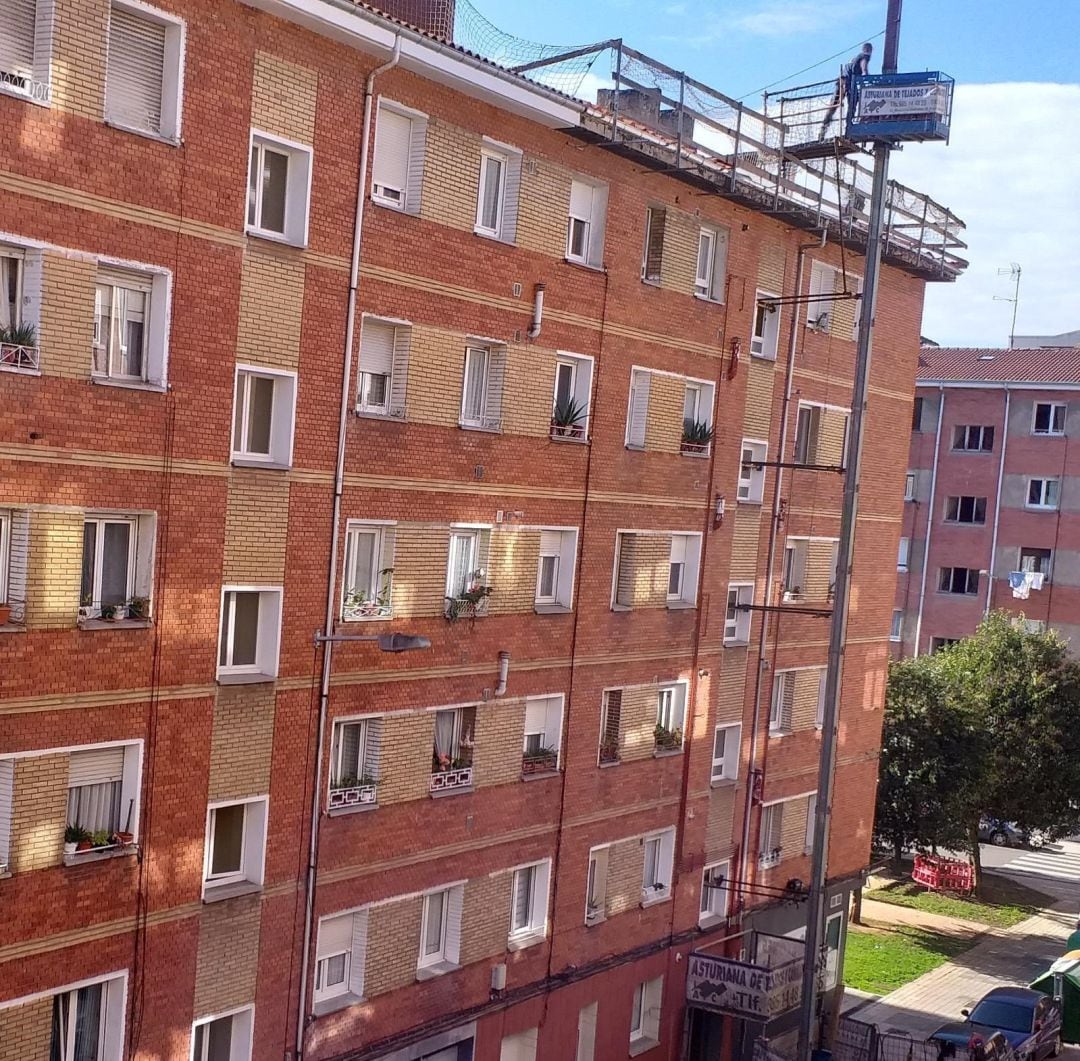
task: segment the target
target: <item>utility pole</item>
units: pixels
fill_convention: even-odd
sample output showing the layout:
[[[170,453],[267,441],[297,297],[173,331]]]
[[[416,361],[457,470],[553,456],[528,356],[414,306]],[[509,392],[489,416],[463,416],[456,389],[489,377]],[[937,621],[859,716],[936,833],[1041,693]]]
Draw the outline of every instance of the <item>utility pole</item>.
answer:
[[[1020,263],[1012,262],[1009,269],[997,269],[998,276],[1008,275],[1014,282],[1014,293],[1012,299],[1001,296],[993,296],[993,300],[1011,302],[1013,306],[1009,338],[1009,349],[1013,348],[1015,339],[1016,323],[1019,299],[1019,291],[1022,269]]]
[[[893,143],[881,138],[874,144],[874,169],[867,242],[863,297],[861,306],[847,466],[844,481],[842,514],[833,611],[831,622],[821,746],[814,823],[814,836],[805,943],[797,1061],[809,1061],[817,1045],[817,1003],[818,959],[822,941],[828,864],[829,836],[837,746],[837,725],[841,694],[852,563],[857,522],[864,420],[868,391],[889,163]],[[888,0],[882,74],[896,74],[902,0]]]

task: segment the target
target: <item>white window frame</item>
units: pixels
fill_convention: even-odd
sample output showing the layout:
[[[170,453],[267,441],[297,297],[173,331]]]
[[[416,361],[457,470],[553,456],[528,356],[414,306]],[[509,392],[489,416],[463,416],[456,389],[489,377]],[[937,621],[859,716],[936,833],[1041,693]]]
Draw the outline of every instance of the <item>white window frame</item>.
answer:
[[[889,639],[892,642],[901,642],[903,630],[903,618],[904,614],[903,609],[893,609]]]
[[[408,365],[412,339],[412,325],[410,321],[364,314],[361,323],[359,359],[357,369],[356,400],[355,411],[360,416],[404,420],[406,415],[405,398],[408,382]],[[386,328],[391,330],[391,357],[390,370],[385,376],[384,402],[380,403],[370,400],[369,378],[383,373],[373,373],[365,370],[365,352],[364,332],[372,328]]]
[[[279,663],[283,586],[226,584],[221,589],[217,677],[219,684],[232,684],[272,680],[277,677]],[[222,638],[225,643],[227,661],[231,657],[235,626],[234,603],[228,595],[237,593],[259,593],[259,604],[256,635],[256,660],[251,664],[221,663]]]
[[[556,365],[552,404],[553,415],[558,404],[559,376],[560,366],[567,366],[571,371],[571,397],[584,411],[582,420],[571,429],[571,434],[557,433],[557,428],[552,424],[551,437],[560,441],[572,441],[584,443],[588,440],[591,415],[591,402],[594,372],[594,357],[560,350],[556,354]]]
[[[808,295],[813,296],[834,295],[836,291],[836,280],[839,272],[835,267],[818,260],[812,260],[809,280]],[[830,333],[835,300],[816,297],[807,301],[806,326],[810,330]]]
[[[428,117],[425,113],[404,106],[387,98],[379,98],[372,153],[372,166],[370,198],[374,204],[416,216],[420,212]],[[409,138],[403,187],[398,189],[386,184],[379,184],[376,179],[377,171],[376,160],[380,154],[379,120],[384,112],[391,113],[410,122]],[[391,192],[399,193],[396,197]]]
[[[794,696],[797,670],[793,669],[775,671],[770,706],[768,725],[769,735],[773,737],[790,734],[793,730],[793,719],[785,714],[785,702],[787,698],[789,682],[791,685],[791,695]]]
[[[483,536],[485,532],[490,534],[491,527],[482,525],[455,525],[450,526],[450,536],[448,544],[446,584],[446,598],[457,598],[463,590],[456,587],[454,580],[453,560],[454,538],[471,538],[468,570],[472,575],[475,582],[486,587],[488,583],[488,568],[479,566],[484,553]]]
[[[12,520],[10,512],[6,510],[0,510],[0,604],[10,603],[8,599],[11,556]]]
[[[694,296],[701,300],[723,304],[729,239],[729,231],[725,228],[712,225],[702,225],[699,231],[694,284]]]
[[[51,71],[53,56],[55,10],[54,5],[37,1],[35,13],[34,38],[30,59],[24,66],[16,66],[0,75],[0,93],[13,96],[27,102],[49,107],[51,99]],[[23,86],[17,81],[25,81]]]
[[[80,602],[80,615],[86,618],[95,618],[101,614],[101,583],[103,571],[105,530],[108,525],[126,525],[129,529],[129,537],[126,586],[124,600],[120,607],[126,607],[126,603],[136,594],[136,571],[140,548],[140,514],[87,512],[84,517],[83,527],[91,523],[96,524],[92,585],[89,602],[83,597]],[[151,531],[150,559],[152,564],[153,544]],[[149,586],[144,571],[144,585]]]
[[[731,863],[730,858],[707,864],[703,867],[698,923],[702,927],[709,927],[725,920],[730,911],[731,893],[730,883],[731,875]],[[719,877],[725,881],[723,887],[708,886]],[[717,896],[720,897],[721,910],[713,909]]]
[[[573,200],[573,184],[592,189],[588,216],[573,212],[572,206],[568,204],[566,248],[565,257],[567,261],[597,269],[602,267],[608,189],[606,184],[574,175],[572,180],[571,197],[571,205]],[[574,244],[575,222],[583,228],[583,253],[578,253],[573,250]]]
[[[657,688],[657,702],[656,725],[662,726],[670,732],[681,731],[683,739],[680,743],[680,749],[685,738],[685,730],[689,683],[684,681],[662,683]]]
[[[701,532],[672,532],[671,537],[671,548],[669,556],[669,567],[668,588],[666,596],[668,606],[696,607],[702,538]],[[677,591],[672,593],[671,582],[676,564],[682,564],[679,574]]]
[[[478,186],[476,215],[474,227],[474,233],[498,239],[501,238],[503,217],[505,210],[509,157],[505,152],[496,150],[486,145],[481,147]],[[488,161],[498,164],[498,184],[495,197],[495,208],[496,214],[493,225],[486,224],[483,215],[489,175]]]
[[[142,762],[144,746],[141,740],[126,742],[104,742],[93,745],[86,745],[65,749],[69,756],[82,752],[94,752],[109,748],[121,748],[123,760],[119,782],[119,819],[115,831],[130,831],[135,844],[139,842],[140,817],[142,794]],[[80,825],[84,823],[71,820],[71,790],[80,786],[72,786],[69,781],[67,789],[68,795],[66,803],[66,825]],[[75,853],[64,857],[77,861],[97,848],[87,853]],[[57,754],[61,749],[48,749],[46,754]],[[128,810],[130,806],[130,819]]]
[[[763,440],[744,438],[741,444],[741,463],[736,495],[738,503],[753,504],[763,504],[766,469],[763,465],[754,466],[753,462],[765,462],[768,458],[768,443]]]
[[[573,1061],[595,1061],[595,1049],[598,1003],[594,1001],[581,1007],[578,1014],[576,1051]]]
[[[296,411],[297,373],[293,371],[267,368],[248,364],[237,364],[235,373],[233,413],[230,438],[231,463],[236,466],[263,467],[286,469],[292,466]],[[246,445],[245,439],[250,417],[250,387],[246,381],[254,376],[270,379],[273,385],[270,426],[269,453],[264,453],[235,448],[238,429],[242,448]]]
[[[254,193],[254,204],[245,199],[244,214],[244,231],[251,236],[300,247],[308,245],[313,158],[313,147],[254,128],[249,132],[248,197]],[[261,226],[263,183],[261,177],[266,149],[287,156],[288,161],[284,199],[284,230],[280,232]],[[251,157],[254,152],[258,173],[254,171]],[[254,209],[254,220],[249,217],[249,207]]]
[[[191,1032],[190,1061],[207,1061],[209,1043],[205,1036],[202,1051],[196,1051],[196,1029],[227,1019],[231,1020],[229,1061],[250,1061],[252,1055],[254,1020],[254,1004],[250,1004],[203,1017],[193,1022]]]
[[[910,536],[899,536],[898,545],[897,568],[898,572],[907,572],[909,569],[911,540]]]
[[[537,567],[534,607],[541,612],[552,610],[569,610],[573,608],[576,565],[578,531],[576,527],[540,527],[541,541]],[[556,556],[553,591],[550,595],[542,593],[543,586],[544,558]],[[544,534],[559,536],[558,552],[545,551]]]
[[[69,1002],[69,1015],[71,1002],[77,1002],[77,994],[80,990],[101,985],[100,1037],[98,1041],[96,1057],[104,1061],[121,1061],[124,1056],[124,1042],[128,988],[128,973],[124,970],[89,978],[28,996],[0,1003],[0,1010],[22,1006],[41,1000],[47,1000],[55,1007],[57,999],[65,995],[76,997]],[[74,1056],[74,1035],[76,1020],[69,1020],[67,1042],[61,1046],[61,1057],[66,1061]],[[50,1023],[50,1045],[52,1041],[51,1021]]]
[[[209,803],[206,816],[202,894],[204,901],[236,895],[237,885],[246,890],[263,887],[264,878],[269,796],[261,795],[237,799],[220,800]],[[238,870],[211,876],[216,813],[220,808],[242,805],[244,810],[240,866]]]
[[[436,970],[449,966],[456,967],[460,956],[452,954],[451,939],[453,934],[451,930],[452,908],[455,903],[454,889],[461,889],[463,885],[449,885],[424,892],[417,966],[418,970]],[[432,902],[436,896],[441,896],[441,908],[440,945],[438,950],[430,954],[424,953]],[[459,923],[453,931],[459,933],[461,927]]]
[[[393,552],[396,542],[396,523],[389,521],[373,521],[349,520],[346,525],[344,554],[342,563],[341,614],[342,621],[381,621],[393,616]],[[367,587],[357,587],[355,583],[355,570],[357,566],[357,556],[356,539],[363,535],[370,535],[374,538],[372,555],[373,559],[370,583]],[[363,604],[349,605],[346,599],[359,588],[364,589],[367,600]],[[350,608],[373,605],[378,609],[367,615],[349,613]],[[382,568],[384,554],[389,548],[391,563],[388,568]],[[386,605],[378,604],[385,588]],[[390,535],[389,547],[386,543]]]
[[[1027,480],[1027,488],[1025,502],[1025,508],[1033,510],[1050,511],[1055,511],[1059,509],[1061,501],[1061,479],[1052,477],[1032,477]],[[1031,492],[1037,483],[1042,485],[1039,488],[1039,500],[1034,502],[1031,499]],[[1049,499],[1053,493],[1053,500]]]
[[[913,471],[908,471],[905,475],[904,501],[914,501],[917,488],[917,473]]]
[[[749,644],[753,612],[736,610],[735,618],[729,618],[726,612],[723,639],[723,643],[729,646]],[[732,595],[735,594],[735,604],[753,604],[755,587],[755,583],[733,582],[728,584],[727,612],[732,611]]]
[[[738,779],[741,750],[741,723],[724,723],[714,726],[711,765],[710,782],[714,785],[734,782]],[[716,753],[716,736],[722,732],[725,733],[723,755],[718,757]]]
[[[557,693],[526,697],[526,714],[523,724],[522,755],[528,754],[529,737],[539,735],[541,739],[539,743],[541,749],[553,749],[557,754],[556,769],[561,755],[561,740],[565,707],[565,694]],[[538,727],[530,725],[530,713],[535,719],[535,711],[543,710],[544,718]]]
[[[459,423],[462,428],[497,432],[501,430],[501,404],[500,408],[500,423],[496,425],[492,423],[488,411],[489,393],[492,381],[493,359],[500,356],[505,357],[505,351],[496,344],[477,341],[471,341],[466,344],[462,378]],[[480,414],[475,417],[467,415],[467,408],[469,404],[470,362],[481,355],[484,360],[484,370],[478,406]]]
[[[776,360],[778,347],[782,309],[779,303],[779,295],[759,289],[755,291],[754,313],[750,346],[750,355],[767,360]],[[771,308],[762,304],[772,302]]]
[[[120,116],[110,113],[108,68],[106,72],[104,117],[107,124],[141,135],[162,140],[175,145],[180,143],[182,128],[183,95],[186,48],[186,24],[184,20],[160,9],[135,0],[112,0],[109,12],[118,7],[134,16],[162,26],[165,31],[165,45],[162,70],[160,128],[156,130],[137,127],[125,122]]]
[[[90,375],[97,380],[106,380],[118,384],[137,384],[164,379],[163,370],[151,375],[152,347],[152,323],[154,319],[154,277],[140,272],[100,267],[95,282],[95,297],[93,355]],[[141,371],[137,374],[129,374],[117,369],[126,347],[122,339],[115,345],[118,333],[126,334],[126,321],[118,320],[119,304],[118,292],[137,293],[143,296],[144,302],[141,360]],[[110,295],[109,317],[107,326],[103,326],[100,292],[100,288],[108,288]],[[99,354],[104,361],[104,370],[99,369],[96,364]]]
[[[667,900],[671,897],[674,860],[675,828],[671,827],[642,836],[643,860],[641,891],[641,905],[647,906]],[[654,852],[652,872],[650,875],[650,850]]]
[[[511,899],[508,938],[509,945],[523,946],[537,943],[546,937],[548,926],[548,913],[551,870],[551,859],[547,859],[515,867],[512,872]],[[515,925],[518,895],[521,887],[529,887],[528,918],[523,925]]]
[[[759,827],[758,850],[759,868],[766,869],[779,864],[784,858],[782,849],[784,805],[790,800],[775,800],[762,805]]]
[[[635,988],[632,1001],[629,1042],[632,1054],[640,1053],[648,1045],[658,1043],[662,1001],[664,976],[640,982]]]
[[[585,903],[585,924],[590,925],[599,923],[606,919],[607,905],[607,875],[609,867],[611,844],[593,846],[589,852],[587,867]],[[590,903],[595,903],[596,911],[590,912]]]
[[[333,1010],[364,1001],[364,989],[369,910],[368,906],[325,915],[319,919],[316,941],[316,964],[313,982],[313,1001],[317,1007],[316,1013]],[[331,961],[342,957],[343,979],[331,984],[326,984],[326,975]],[[339,949],[342,943],[340,936],[347,933],[343,949]],[[327,934],[333,931],[333,941],[327,940]]]
[[[689,418],[686,414],[688,405],[692,405],[693,423],[704,423],[710,430],[713,426],[713,408],[715,396],[715,386],[708,381],[687,377],[681,377],[685,386],[683,409],[681,423],[684,431]],[[695,456],[708,456],[711,451],[712,442],[710,441],[703,450],[687,450],[681,445],[681,453],[686,454],[691,453]]]
[[[334,789],[335,779],[355,776],[359,783],[366,777],[370,777],[373,784],[379,781],[382,725],[383,715],[362,714],[345,716],[333,719],[331,728],[330,759],[327,778],[328,791]],[[339,733],[345,726],[361,725],[361,737],[358,748],[358,760],[356,764],[348,764],[343,761],[344,742],[339,738]],[[354,765],[356,770],[345,769]]]
[[[1046,402],[1035,401],[1033,405],[1031,434],[1035,436],[1048,437],[1061,437],[1065,434],[1067,419],[1067,403],[1054,401]],[[1036,427],[1040,407],[1049,409],[1049,426],[1047,430],[1040,430]],[[1061,423],[1060,429],[1055,429],[1054,422],[1060,409]]]
[[[99,258],[95,287],[95,307],[89,377],[95,384],[161,391],[165,390],[168,372],[171,327],[173,278],[171,272],[153,265],[108,258]],[[145,295],[142,372],[138,376],[112,373],[111,334],[102,342],[97,293],[100,286],[113,288],[110,306],[110,317],[116,308],[115,289],[138,290]],[[105,357],[106,371],[98,371],[94,361],[99,355]]]

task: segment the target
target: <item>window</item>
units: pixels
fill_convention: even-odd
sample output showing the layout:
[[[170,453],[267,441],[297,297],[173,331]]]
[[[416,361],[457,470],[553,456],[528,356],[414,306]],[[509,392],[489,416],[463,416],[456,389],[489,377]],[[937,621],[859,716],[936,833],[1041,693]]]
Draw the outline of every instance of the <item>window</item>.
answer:
[[[1066,413],[1066,404],[1057,402],[1035,402],[1034,407],[1032,433],[1038,435],[1063,435],[1065,431]]]
[[[704,456],[709,453],[713,434],[712,423],[712,414],[714,387],[702,381],[687,381],[685,385],[683,409],[681,452]]]
[[[897,570],[903,572],[907,572],[909,565],[911,539],[907,536],[900,536],[898,543]]]
[[[730,861],[724,861],[705,866],[703,872],[699,914],[699,924],[704,926],[726,918],[729,909],[730,895],[729,879],[730,875]]]
[[[892,613],[890,636],[890,641],[899,642],[902,638],[903,609],[894,609]]]
[[[826,702],[828,673],[827,668],[821,668],[819,674],[817,697],[815,711],[815,726],[819,729],[823,727]]]
[[[759,864],[761,868],[768,868],[776,865],[780,862],[782,853],[782,835],[784,808],[784,803],[777,803],[763,805],[761,815],[759,845]]]
[[[594,1061],[598,1002],[592,1002],[579,1009],[577,1046],[574,1061]]]
[[[816,331],[829,332],[834,304],[832,296],[836,290],[837,270],[819,261],[812,261],[807,306],[807,327]]]
[[[622,689],[610,689],[603,692],[601,710],[599,764],[612,764],[618,762],[620,754]]]
[[[296,374],[239,364],[236,371],[236,387],[231,460],[233,464],[285,468],[291,466],[292,458],[296,387]]]
[[[108,835],[108,844],[95,843],[95,848],[112,845],[114,834],[121,831],[138,836],[139,791],[141,774],[141,750],[139,744],[97,746],[73,751],[68,759],[68,792],[66,826],[80,826],[89,833],[103,833]]]
[[[587,440],[590,412],[593,359],[560,351],[556,363],[551,426],[552,438],[582,441]]]
[[[904,501],[911,501],[915,499],[916,489],[916,473],[912,472],[907,472],[905,478]]]
[[[306,246],[308,238],[308,217],[312,155],[311,148],[252,130],[251,139],[246,231],[253,235],[285,242],[297,246]]]
[[[404,419],[406,415],[406,393],[412,328],[408,324],[365,317],[362,323],[356,412],[361,415],[389,417],[395,419]]]
[[[358,523],[350,521],[346,528],[343,579],[342,619],[346,621],[387,618],[392,614],[392,586],[396,530],[393,525]]]
[[[817,797],[816,793],[812,793],[807,797],[804,851],[807,853],[811,852],[813,848],[816,829],[816,817]]]
[[[663,976],[643,982],[635,988],[632,1003],[630,1029],[630,1043],[632,1048],[643,1047],[646,1043],[659,1043],[659,1030],[663,985]]]
[[[609,856],[609,846],[602,846],[590,850],[586,886],[586,911],[585,922],[588,926],[604,920],[606,916],[606,891]]]
[[[470,706],[438,710],[434,712],[434,724],[432,754],[432,774],[431,791],[466,789],[472,785],[472,764],[476,715],[475,707]]]
[[[672,534],[668,568],[667,600],[669,605],[676,604],[693,606],[696,601],[699,559],[701,541],[700,534]]]
[[[459,424],[464,427],[497,432],[501,430],[501,414],[506,362],[505,349],[485,346],[471,346],[466,349],[464,368],[462,403]]]
[[[785,544],[783,568],[782,597],[784,601],[796,601],[810,595],[807,580],[808,565],[810,553],[810,542],[806,539],[789,539]]]
[[[252,1053],[253,1018],[253,1006],[248,1006],[231,1013],[202,1020],[193,1025],[192,1040],[192,1061],[249,1061]]]
[[[994,431],[994,426],[964,425],[956,425],[953,430],[953,440],[952,447],[954,451],[989,452],[993,451]]]
[[[457,967],[460,956],[460,942],[463,893],[463,884],[428,893],[424,897],[418,970],[426,970],[433,973],[444,972]]]
[[[218,682],[226,682],[230,679],[245,681],[269,681],[277,676],[279,649],[282,592],[280,588],[240,587],[223,587],[219,639]]]
[[[598,268],[602,266],[607,187],[576,179],[572,181],[568,217],[566,258],[570,261]]]
[[[418,215],[420,210],[423,167],[428,118],[419,112],[411,111],[385,100],[381,100],[378,109],[372,167],[371,197],[375,203]]]
[[[714,731],[711,776],[712,783],[737,780],[738,773],[741,739],[741,725],[737,724],[718,725]]]
[[[752,615],[749,606],[753,604],[754,584],[729,584],[728,591],[727,606],[723,639],[725,644],[745,644],[749,643]]]
[[[124,1054],[123,1042],[125,1021],[126,975],[121,974],[64,989],[53,996],[49,1061],[120,1061]]]
[[[981,524],[985,522],[986,498],[967,495],[946,497],[945,520],[949,522],[973,524]]]
[[[775,360],[777,355],[780,320],[780,307],[776,295],[758,290],[755,296],[756,300],[753,332],[750,349],[752,355]]]
[[[939,573],[939,590],[948,593],[974,595],[978,593],[979,579],[979,570],[961,567],[942,567]]]
[[[14,345],[33,346],[36,342],[36,333],[32,343],[14,343],[10,340],[17,338],[30,338],[30,335],[17,335],[24,320],[23,307],[24,301],[25,259],[23,250],[0,246],[0,343]],[[9,362],[9,355],[0,356],[0,364],[7,366]]]
[[[21,95],[40,103],[48,103],[50,96],[49,82],[52,45],[52,8],[35,0],[6,0],[0,7],[0,91]]]
[[[164,385],[167,367],[169,276],[163,272],[141,272],[102,265],[98,271],[95,294],[91,373],[94,380],[125,384],[148,384],[160,387]]]
[[[550,862],[546,860],[516,869],[513,874],[509,938],[510,943],[535,942],[537,937],[542,938],[546,934]]]
[[[923,416],[925,405],[925,399],[922,397],[915,397],[913,402],[912,415],[912,432],[921,432]]]
[[[849,419],[847,412],[830,407],[810,404],[800,404],[797,415],[794,449],[794,461],[800,464],[830,464],[839,465],[844,463]]]
[[[650,283],[659,283],[662,275],[663,252],[666,223],[666,210],[662,207],[650,206],[646,211],[645,236],[641,275],[643,281]]]
[[[545,529],[540,531],[540,538],[536,588],[534,602],[537,607],[568,609],[572,606],[577,534],[576,530]]]
[[[821,425],[822,408],[820,406],[800,405],[798,409],[795,440],[794,460],[801,464],[815,463],[816,459]]]
[[[1056,479],[1033,479],[1029,480],[1028,490],[1027,507],[1032,508],[1055,509],[1059,506],[1060,480]]]
[[[737,488],[737,500],[743,502],[759,504],[763,501],[766,470],[764,464],[767,458],[767,443],[744,439],[742,445],[740,475]]]
[[[1046,579],[1050,577],[1052,550],[1043,548],[1021,547],[1019,551],[1019,565],[1018,570],[1026,572],[1039,573],[1043,574]]]
[[[316,954],[316,970],[314,990],[314,1000],[317,1005],[336,998],[342,999],[346,1005],[363,999],[368,920],[367,909],[354,912],[325,917],[319,921]]]
[[[373,805],[376,797],[376,786],[378,782],[382,727],[382,718],[374,718],[337,720],[332,731],[329,779],[331,809],[342,806]]]
[[[84,521],[80,601],[80,617],[85,618],[127,619],[137,596],[145,606],[151,593],[155,521],[153,516],[117,515],[90,516]],[[147,607],[140,607],[138,618],[148,617]]]
[[[661,751],[678,749],[682,747],[687,693],[687,685],[680,683],[659,687],[657,694],[657,709],[655,731],[656,749]]]
[[[710,227],[702,227],[699,233],[694,292],[697,297],[720,302],[724,302],[728,238],[728,230]]]
[[[457,599],[466,594],[475,594],[487,586],[487,574],[486,569],[489,550],[490,532],[487,528],[453,528],[450,535],[446,593],[447,598]],[[477,602],[484,605],[486,598]]]
[[[777,671],[775,674],[769,718],[769,732],[773,735],[791,733],[793,726],[794,706],[796,686],[796,673],[792,671]]]
[[[12,519],[9,512],[0,510],[0,604],[9,604],[9,594],[11,555]]]
[[[930,641],[930,650],[931,654],[935,653],[958,643],[960,638],[932,637]]]
[[[523,762],[526,772],[549,772],[558,769],[561,739],[564,699],[563,695],[527,697],[523,736]]]
[[[650,390],[651,374],[646,370],[634,369],[631,373],[630,391],[625,442],[627,448],[643,449],[645,445],[645,436]]]
[[[179,139],[183,78],[181,65],[184,48],[184,24],[160,11],[113,1],[110,12],[105,93],[105,118],[107,122],[138,132],[151,134],[175,141]]]
[[[223,898],[236,893],[238,885],[246,891],[263,884],[265,844],[267,821],[267,796],[241,801],[213,804],[208,807],[203,885],[203,899]]]
[[[644,837],[642,841],[644,859],[641,891],[642,903],[646,904],[668,898],[670,894],[674,852],[675,829],[670,829],[663,832]]]
[[[517,150],[486,140],[481,150],[477,211],[474,231],[510,243],[515,242],[517,209],[520,184],[521,154]]]
[[[537,1061],[538,1026],[514,1034],[503,1037],[500,1049],[499,1061]]]

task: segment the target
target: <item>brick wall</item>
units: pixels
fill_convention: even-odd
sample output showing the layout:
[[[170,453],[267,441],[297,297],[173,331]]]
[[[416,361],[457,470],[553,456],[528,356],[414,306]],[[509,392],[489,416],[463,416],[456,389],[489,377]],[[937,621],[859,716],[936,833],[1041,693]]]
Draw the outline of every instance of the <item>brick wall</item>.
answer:
[[[690,214],[669,207],[666,211],[663,253],[661,268],[661,285],[667,289],[684,294],[693,294],[697,262],[698,241],[700,230],[700,222]]]
[[[711,861],[724,857],[731,852],[734,841],[733,834],[736,790],[734,785],[726,785],[710,790],[704,854],[706,861]]]
[[[563,257],[566,251],[567,225],[572,177],[569,171],[547,158],[539,158],[529,155],[523,160],[517,231],[518,244],[524,249],[556,259]]]
[[[814,462],[829,465],[838,465],[842,464],[848,414],[835,409],[825,409],[822,413],[816,453]]]
[[[241,276],[240,303],[236,342],[236,362],[266,367],[297,370],[300,358],[302,314],[305,288],[305,268],[298,252],[291,248],[261,247],[247,249]]]
[[[645,435],[645,449],[671,453],[679,453],[683,427],[683,411],[686,386],[685,381],[678,378],[654,373],[651,377]]]
[[[68,628],[74,625],[78,613],[83,541],[83,513],[75,511],[38,510],[31,513],[28,558],[26,626],[31,629]]]
[[[434,736],[434,715],[428,711],[414,714],[388,716],[383,721],[378,801],[380,805],[428,797]]]
[[[275,472],[244,468],[232,470],[229,477],[228,499],[225,517],[225,538],[222,579],[225,584],[280,584],[284,581],[289,508],[289,482]]]
[[[650,535],[627,533],[621,536],[617,582],[616,602],[630,608],[659,607],[666,605],[671,551],[671,540],[669,536],[661,534]]]
[[[516,780],[521,776],[525,704],[523,700],[499,700],[480,705],[476,710],[476,746],[473,753],[474,783],[477,787],[506,784]]]
[[[52,1028],[53,998],[46,997],[29,1003],[0,1010],[0,1061],[42,1061],[49,1056]]]
[[[423,909],[423,897],[415,896],[410,898],[374,907],[369,911],[365,977],[365,996],[370,998],[415,983]]]
[[[835,542],[830,541],[810,540],[807,550],[806,575],[802,590],[803,598],[807,600],[820,601],[827,599],[834,574]]]
[[[495,529],[491,537],[489,572],[489,584],[495,588],[489,603],[489,612],[493,615],[531,611],[534,607],[537,585],[537,570],[539,561],[540,531],[501,530]]]
[[[606,911],[609,918],[640,906],[644,864],[644,848],[641,838],[634,838],[613,844],[609,849],[607,878]]]
[[[501,955],[505,952],[509,930],[513,873],[503,873],[470,880],[465,886],[463,905],[461,963],[466,965],[476,961]]]
[[[620,758],[628,762],[652,757],[655,747],[654,732],[657,720],[658,686],[652,684],[623,689],[621,709],[621,745]]]
[[[10,854],[11,872],[18,874],[61,864],[62,859],[63,836],[67,818],[68,789],[67,785],[69,756],[64,754],[19,758],[15,764]]]
[[[101,120],[104,108],[106,36],[110,0],[54,0],[52,79],[52,103],[63,110],[85,118]]]
[[[794,690],[792,716],[792,727],[796,730],[813,728],[816,724],[817,710],[819,695],[821,670],[813,669],[794,671]]]
[[[318,79],[317,73],[309,67],[291,62],[271,53],[257,51],[255,56],[252,86],[251,124],[253,128],[309,145],[314,141]]]
[[[259,961],[261,903],[258,896],[245,896],[225,902],[208,904],[201,909],[198,930],[198,948],[194,994],[194,1019],[241,1006],[255,1001]]]
[[[218,687],[214,711],[210,763],[208,799],[212,801],[251,796],[266,793],[270,788],[274,719],[275,696],[272,684],[254,684]]]
[[[450,531],[449,527],[399,523],[396,529],[392,598],[395,617],[441,616],[444,612]]]
[[[41,370],[46,374],[86,380],[91,366],[94,321],[96,265],[92,262],[55,253],[45,253],[43,257],[39,342],[41,353]]]
[[[475,224],[479,179],[480,149],[481,140],[479,136],[439,118],[429,118],[424,163],[424,174],[421,213],[422,217],[450,227],[471,232]]]

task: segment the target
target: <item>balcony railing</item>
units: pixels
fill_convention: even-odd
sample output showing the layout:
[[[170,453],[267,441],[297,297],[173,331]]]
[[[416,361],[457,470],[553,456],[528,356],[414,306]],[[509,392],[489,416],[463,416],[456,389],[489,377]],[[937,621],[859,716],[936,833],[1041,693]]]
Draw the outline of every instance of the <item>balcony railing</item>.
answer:
[[[435,794],[470,788],[473,782],[473,766],[466,766],[433,772],[430,778],[430,793]]]
[[[760,853],[758,863],[760,868],[765,869],[774,867],[780,863],[782,855],[782,847],[777,847],[770,850],[764,851]]]
[[[51,93],[50,85],[35,80],[27,74],[7,71],[0,71],[0,87],[4,90],[22,95],[41,103],[46,104],[50,103]]]
[[[328,806],[330,810],[365,805],[375,805],[377,796],[377,786],[373,783],[367,784],[357,784],[349,786],[331,788],[329,796]]]
[[[461,619],[467,619],[471,620],[488,615],[488,601],[491,591],[490,587],[484,587],[484,592],[477,590],[468,592],[460,596],[445,598],[445,617],[451,622]]]
[[[40,347],[9,343],[0,343],[0,368],[28,371],[38,371],[40,367]]]
[[[522,759],[522,775],[549,773],[556,771],[558,767],[558,749],[545,749],[539,752],[529,753],[524,753]]]

